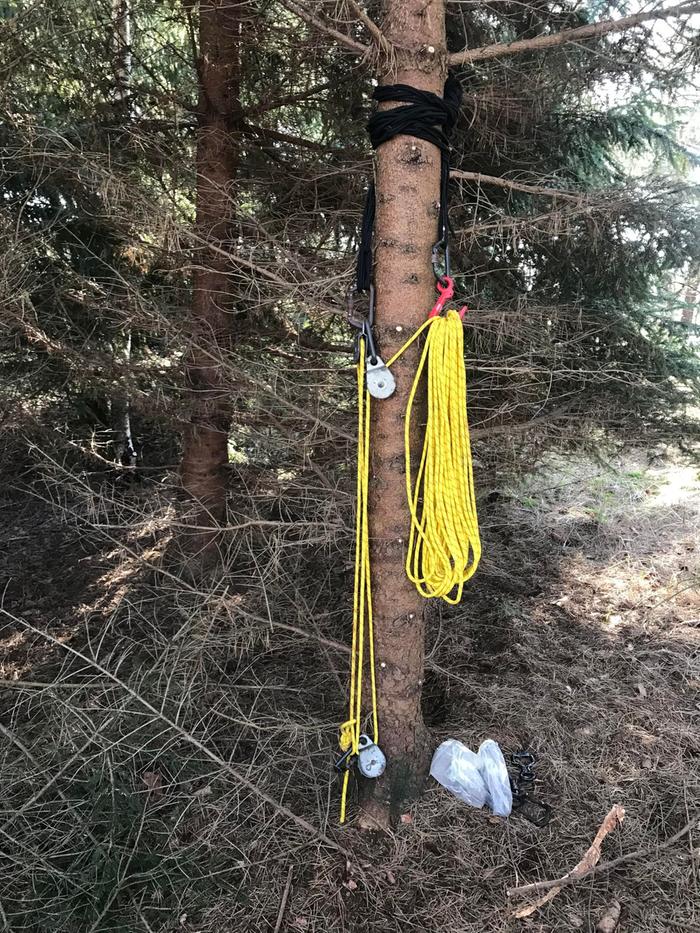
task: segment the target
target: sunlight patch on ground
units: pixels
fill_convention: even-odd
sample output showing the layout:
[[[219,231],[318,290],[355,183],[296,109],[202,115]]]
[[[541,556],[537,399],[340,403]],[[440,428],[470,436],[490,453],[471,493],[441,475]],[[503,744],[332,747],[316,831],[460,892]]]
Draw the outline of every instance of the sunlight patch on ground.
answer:
[[[660,484],[658,489],[648,503],[658,506],[670,506],[680,504],[700,510],[700,474],[698,466],[684,465],[670,465],[657,469],[649,469],[649,475],[654,476]]]
[[[563,609],[584,607],[588,620],[610,635],[663,628],[666,637],[693,643],[700,641],[700,517],[700,476],[698,465],[687,456],[670,449],[658,452],[627,451],[609,458],[554,455],[509,491],[523,520],[561,545],[559,568],[561,590],[551,604]]]

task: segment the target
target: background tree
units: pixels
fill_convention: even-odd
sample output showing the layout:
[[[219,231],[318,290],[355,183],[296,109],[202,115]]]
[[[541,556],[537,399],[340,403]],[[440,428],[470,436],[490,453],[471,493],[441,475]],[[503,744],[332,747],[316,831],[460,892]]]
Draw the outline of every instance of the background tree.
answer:
[[[199,5],[199,42],[197,65],[199,88],[197,150],[196,236],[201,245],[196,248],[193,278],[193,328],[186,376],[194,394],[194,405],[190,423],[183,436],[182,480],[184,488],[197,504],[193,523],[203,529],[222,525],[226,514],[226,485],[225,466],[228,462],[228,442],[230,411],[223,371],[224,361],[222,355],[228,348],[233,332],[235,289],[229,273],[229,253],[233,245],[236,186],[239,158],[241,111],[240,95],[242,46],[248,3],[232,3],[227,0],[206,0]],[[210,552],[216,541],[215,536],[201,531],[194,536],[200,548]]]
[[[112,92],[115,117],[115,124],[128,134],[128,124],[131,114],[130,106],[132,59],[131,50],[132,32],[131,0],[113,0],[113,58],[114,80]],[[137,459],[137,453],[131,429],[131,407],[128,393],[114,397],[111,401],[116,460],[126,466],[134,466]],[[131,357],[132,336],[131,329],[127,328],[117,348],[117,352],[128,365]],[[113,153],[119,150],[119,136],[114,140]],[[128,153],[128,136],[126,148]]]

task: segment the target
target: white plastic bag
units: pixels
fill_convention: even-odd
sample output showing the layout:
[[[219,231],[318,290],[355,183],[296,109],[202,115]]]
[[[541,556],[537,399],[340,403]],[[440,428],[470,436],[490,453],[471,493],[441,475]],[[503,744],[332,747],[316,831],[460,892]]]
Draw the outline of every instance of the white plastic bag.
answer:
[[[430,773],[439,783],[468,805],[480,808],[487,804],[495,815],[507,817],[512,809],[512,793],[505,760],[498,744],[490,739],[482,743],[477,754],[457,740],[449,739],[440,745],[433,756]]]
[[[495,815],[505,817],[509,816],[512,810],[512,790],[505,760],[499,745],[491,739],[487,739],[481,745],[477,756],[480,762],[480,770],[487,789],[486,803]]]
[[[467,747],[457,740],[450,739],[443,742],[435,752],[431,764],[430,774],[444,787],[468,805],[479,808],[486,804],[487,789],[479,767],[479,757]]]

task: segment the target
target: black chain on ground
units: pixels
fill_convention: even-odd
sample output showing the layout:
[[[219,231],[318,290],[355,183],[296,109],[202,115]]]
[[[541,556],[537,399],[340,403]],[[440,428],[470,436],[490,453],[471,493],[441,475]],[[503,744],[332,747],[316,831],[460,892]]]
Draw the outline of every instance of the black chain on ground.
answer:
[[[552,808],[547,804],[534,798],[531,794],[535,784],[536,777],[535,773],[536,761],[534,754],[526,749],[511,754],[511,764],[519,770],[516,776],[510,776],[510,781],[513,798],[513,811],[517,812],[530,822],[537,826],[542,827],[548,824],[552,814]]]

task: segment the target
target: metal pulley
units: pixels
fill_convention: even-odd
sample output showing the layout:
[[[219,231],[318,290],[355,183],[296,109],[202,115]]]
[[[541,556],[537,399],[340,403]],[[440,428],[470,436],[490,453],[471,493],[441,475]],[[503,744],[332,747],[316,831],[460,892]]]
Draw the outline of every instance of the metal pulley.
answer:
[[[396,385],[394,377],[388,368],[379,356],[375,356],[374,363],[370,357],[367,358],[366,369],[366,389],[373,398],[384,399],[389,397],[394,393]]]
[[[372,740],[367,734],[360,734],[358,745],[357,766],[359,771],[365,778],[378,778],[383,774],[386,766],[386,757],[379,747]]]
[[[366,379],[366,388],[371,396],[378,399],[384,399],[389,397],[394,393],[396,385],[394,378],[387,366],[378,354],[373,334],[375,303],[375,293],[374,286],[370,285],[366,293],[367,311],[365,315],[356,312],[355,304],[356,298],[362,297],[363,292],[351,291],[348,296],[348,321],[357,331],[355,342],[355,362],[360,362],[361,342],[364,341],[364,347]]]

